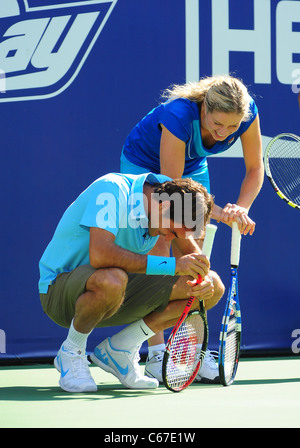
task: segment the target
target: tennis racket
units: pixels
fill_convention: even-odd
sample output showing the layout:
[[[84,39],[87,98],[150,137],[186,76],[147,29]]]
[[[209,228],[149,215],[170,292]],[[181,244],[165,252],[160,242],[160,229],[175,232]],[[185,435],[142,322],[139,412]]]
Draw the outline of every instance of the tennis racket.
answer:
[[[265,172],[272,185],[279,197],[287,202],[291,206],[296,209],[300,210],[300,139],[298,136],[291,134],[280,134],[271,140],[266,149],[264,159]]]
[[[228,294],[225,310],[223,317],[219,341],[219,357],[218,361],[219,367],[219,375],[221,384],[228,387],[234,380],[237,371],[239,359],[241,336],[241,313],[238,292],[238,274],[237,272],[239,263],[241,235],[236,222],[232,222],[232,228],[231,251],[231,282]]]
[[[208,337],[208,326],[203,301],[199,299],[199,310],[190,311],[196,297],[191,297],[188,301],[183,312],[171,333],[167,342],[163,360],[162,373],[164,385],[168,389],[174,392],[178,392],[188,387],[194,380],[199,370],[207,349]],[[207,224],[206,229],[202,252],[205,255],[210,258],[212,248],[215,234],[217,227],[213,225]],[[199,275],[197,283],[201,283],[202,279]]]

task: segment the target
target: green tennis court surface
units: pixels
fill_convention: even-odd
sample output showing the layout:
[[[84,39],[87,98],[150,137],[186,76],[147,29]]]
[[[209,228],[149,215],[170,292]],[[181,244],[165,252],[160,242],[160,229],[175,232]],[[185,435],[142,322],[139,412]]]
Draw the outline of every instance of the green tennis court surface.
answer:
[[[91,365],[92,375],[99,386],[97,393],[83,394],[70,394],[62,391],[58,385],[59,373],[50,365],[18,366],[0,366],[0,428],[7,428],[82,428],[86,427],[107,428],[107,436],[111,437],[113,428],[176,428],[257,427],[300,427],[300,357],[241,359],[235,383],[230,386],[193,384],[187,389],[179,393],[170,392],[163,386],[151,391],[131,390],[125,389],[115,377]]]

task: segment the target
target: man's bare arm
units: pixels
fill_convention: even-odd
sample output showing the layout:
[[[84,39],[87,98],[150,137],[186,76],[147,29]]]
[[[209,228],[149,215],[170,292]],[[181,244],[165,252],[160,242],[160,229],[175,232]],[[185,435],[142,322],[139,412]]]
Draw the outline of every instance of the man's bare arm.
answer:
[[[134,273],[146,273],[147,265],[147,255],[138,254],[122,248],[115,244],[115,238],[113,234],[103,229],[92,227],[94,228],[90,228],[90,245],[89,249],[90,255],[90,265],[97,269],[113,267],[120,268],[127,272]],[[206,257],[197,253],[189,254],[176,259],[176,275],[189,275],[197,279],[198,273],[203,277],[207,274],[209,267],[209,263]]]
[[[147,265],[147,256],[145,255],[135,253],[122,248],[114,243],[115,237],[111,232],[98,228],[90,228],[90,243],[89,247],[90,259],[90,265],[97,269],[99,268],[118,267],[128,272],[137,273],[145,273]]]

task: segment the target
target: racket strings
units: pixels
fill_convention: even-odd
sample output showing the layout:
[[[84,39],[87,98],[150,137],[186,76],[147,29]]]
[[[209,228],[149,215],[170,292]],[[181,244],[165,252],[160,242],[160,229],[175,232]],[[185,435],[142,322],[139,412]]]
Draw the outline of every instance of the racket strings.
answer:
[[[235,313],[230,315],[227,327],[227,332],[225,349],[224,358],[224,371],[226,382],[229,383],[234,375],[236,367],[237,359],[239,348],[239,334],[237,330],[238,322],[237,318]]]
[[[269,153],[269,166],[272,177],[278,188],[288,199],[298,205],[300,205],[300,141],[286,136],[278,139],[273,143]]]
[[[205,335],[205,328],[203,320],[199,314],[193,314],[187,317],[178,330],[174,338],[170,347],[170,355],[166,367],[166,373],[169,385],[174,389],[179,389],[188,382],[194,372],[201,357],[201,350]]]

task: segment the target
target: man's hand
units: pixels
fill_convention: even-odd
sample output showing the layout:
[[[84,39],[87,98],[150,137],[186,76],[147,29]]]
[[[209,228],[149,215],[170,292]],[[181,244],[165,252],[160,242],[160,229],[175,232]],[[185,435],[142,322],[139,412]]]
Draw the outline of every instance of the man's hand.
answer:
[[[214,292],[214,286],[213,282],[209,276],[207,275],[202,281],[201,283],[197,283],[196,279],[192,281],[187,281],[187,285],[189,285],[190,289],[187,294],[188,297],[194,296],[204,301],[209,299],[213,296]]]
[[[203,279],[207,275],[210,268],[210,263],[208,259],[205,255],[201,255],[197,253],[193,253],[191,254],[185,255],[181,257],[176,259],[176,266],[175,275],[181,275],[179,276],[187,275],[197,279],[199,274]]]

